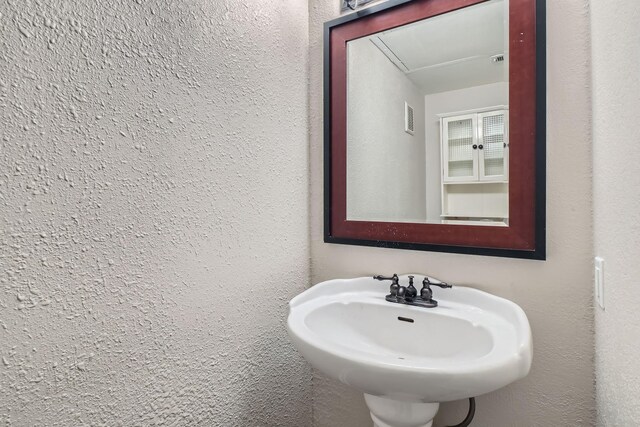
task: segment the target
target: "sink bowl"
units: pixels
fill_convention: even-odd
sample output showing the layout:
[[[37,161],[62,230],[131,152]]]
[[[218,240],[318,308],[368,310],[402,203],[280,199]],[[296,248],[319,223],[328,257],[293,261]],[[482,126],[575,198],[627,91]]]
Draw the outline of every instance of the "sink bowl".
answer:
[[[387,302],[388,284],[365,278],[331,280],[316,285],[291,300],[288,321],[289,334],[295,346],[314,368],[363,392],[376,426],[383,427],[429,426],[441,402],[473,397],[496,390],[528,375],[532,360],[531,330],[523,309],[511,301],[471,288],[455,286],[451,289],[434,288],[434,298],[440,303],[434,308],[417,307]],[[401,286],[409,283],[406,275],[401,277]]]

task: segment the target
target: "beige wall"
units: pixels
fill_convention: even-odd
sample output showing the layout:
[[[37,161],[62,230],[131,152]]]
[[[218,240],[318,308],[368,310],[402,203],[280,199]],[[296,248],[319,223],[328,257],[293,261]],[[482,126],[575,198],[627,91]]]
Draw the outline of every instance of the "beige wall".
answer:
[[[614,5],[604,0],[591,0],[592,14],[593,114],[594,233],[595,237],[595,254],[605,259],[605,311],[596,306],[596,362],[598,426],[637,426],[640,419],[640,320],[638,303],[640,299],[640,177],[640,129],[637,125],[640,114],[640,33],[637,28],[640,21],[640,4],[635,0],[617,1]]]
[[[587,0],[548,1],[548,186],[547,191],[548,227],[548,260],[544,262],[324,244],[322,230],[322,23],[339,15],[338,2],[331,0],[310,0],[310,90],[312,283],[338,277],[349,277],[381,273],[424,272],[454,283],[470,285],[510,299],[521,305],[529,317],[534,336],[534,363],[529,377],[506,388],[479,398],[475,425],[496,427],[531,426],[587,426],[594,424],[592,273],[593,244],[592,235],[590,84],[589,63],[589,20]],[[332,380],[316,375],[314,379],[314,427],[370,427],[371,423],[362,396]],[[466,403],[444,403],[437,421],[438,426],[460,422],[466,410]]]
[[[298,427],[311,425],[311,371],[291,346],[285,328],[287,301],[307,287],[309,269],[307,107],[308,3],[292,0],[276,2],[128,0],[78,1],[0,1],[0,426],[140,426],[144,425]]]

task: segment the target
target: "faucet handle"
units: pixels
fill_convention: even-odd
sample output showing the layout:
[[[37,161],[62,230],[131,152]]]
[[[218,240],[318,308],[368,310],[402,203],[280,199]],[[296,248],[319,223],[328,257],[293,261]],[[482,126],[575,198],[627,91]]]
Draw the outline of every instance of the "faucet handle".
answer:
[[[427,276],[425,277],[422,282],[423,286],[420,292],[420,296],[422,300],[429,303],[433,302],[433,292],[430,286],[431,283]]]
[[[390,280],[398,283],[399,279],[398,275],[394,273],[392,276],[388,277],[383,276],[381,275],[377,275],[373,276],[373,279],[380,281]]]
[[[437,301],[433,299],[433,292],[430,285],[437,286],[441,288],[452,288],[452,285],[448,284],[444,282],[432,283],[429,277],[425,277],[422,282],[423,286],[420,292],[420,296],[422,300],[434,306],[438,305]]]
[[[454,286],[453,285],[440,281],[436,283],[430,281],[429,277],[425,277],[423,280],[423,287],[436,286],[442,288],[451,288]]]
[[[379,275],[374,276],[372,277],[376,280],[381,281],[391,280],[393,282],[390,286],[390,295],[394,297],[398,296],[398,292],[400,288],[398,275],[394,273],[391,277],[386,277]]]

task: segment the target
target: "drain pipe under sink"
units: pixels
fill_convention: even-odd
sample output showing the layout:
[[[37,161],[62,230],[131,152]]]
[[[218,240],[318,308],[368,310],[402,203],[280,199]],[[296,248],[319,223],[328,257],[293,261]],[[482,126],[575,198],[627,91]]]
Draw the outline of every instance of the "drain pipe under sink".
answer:
[[[469,398],[469,410],[467,415],[465,419],[459,424],[457,424],[453,426],[448,426],[451,427],[466,427],[470,425],[475,415],[475,410],[476,406],[474,397],[470,397],[472,398]]]

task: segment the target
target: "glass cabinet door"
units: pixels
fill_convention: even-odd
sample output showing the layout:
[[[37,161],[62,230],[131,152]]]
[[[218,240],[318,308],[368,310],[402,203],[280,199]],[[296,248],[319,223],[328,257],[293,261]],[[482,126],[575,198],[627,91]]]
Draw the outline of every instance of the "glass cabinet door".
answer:
[[[507,116],[504,111],[496,112],[481,113],[478,115],[479,135],[478,145],[479,151],[479,161],[480,165],[479,176],[480,181],[506,181],[508,176],[508,138],[507,131],[508,127],[506,122]]]
[[[442,119],[443,131],[443,172],[443,178],[444,182],[450,182],[476,180],[478,179],[478,164],[477,159],[478,155],[477,114],[472,114],[468,115],[460,116]]]

